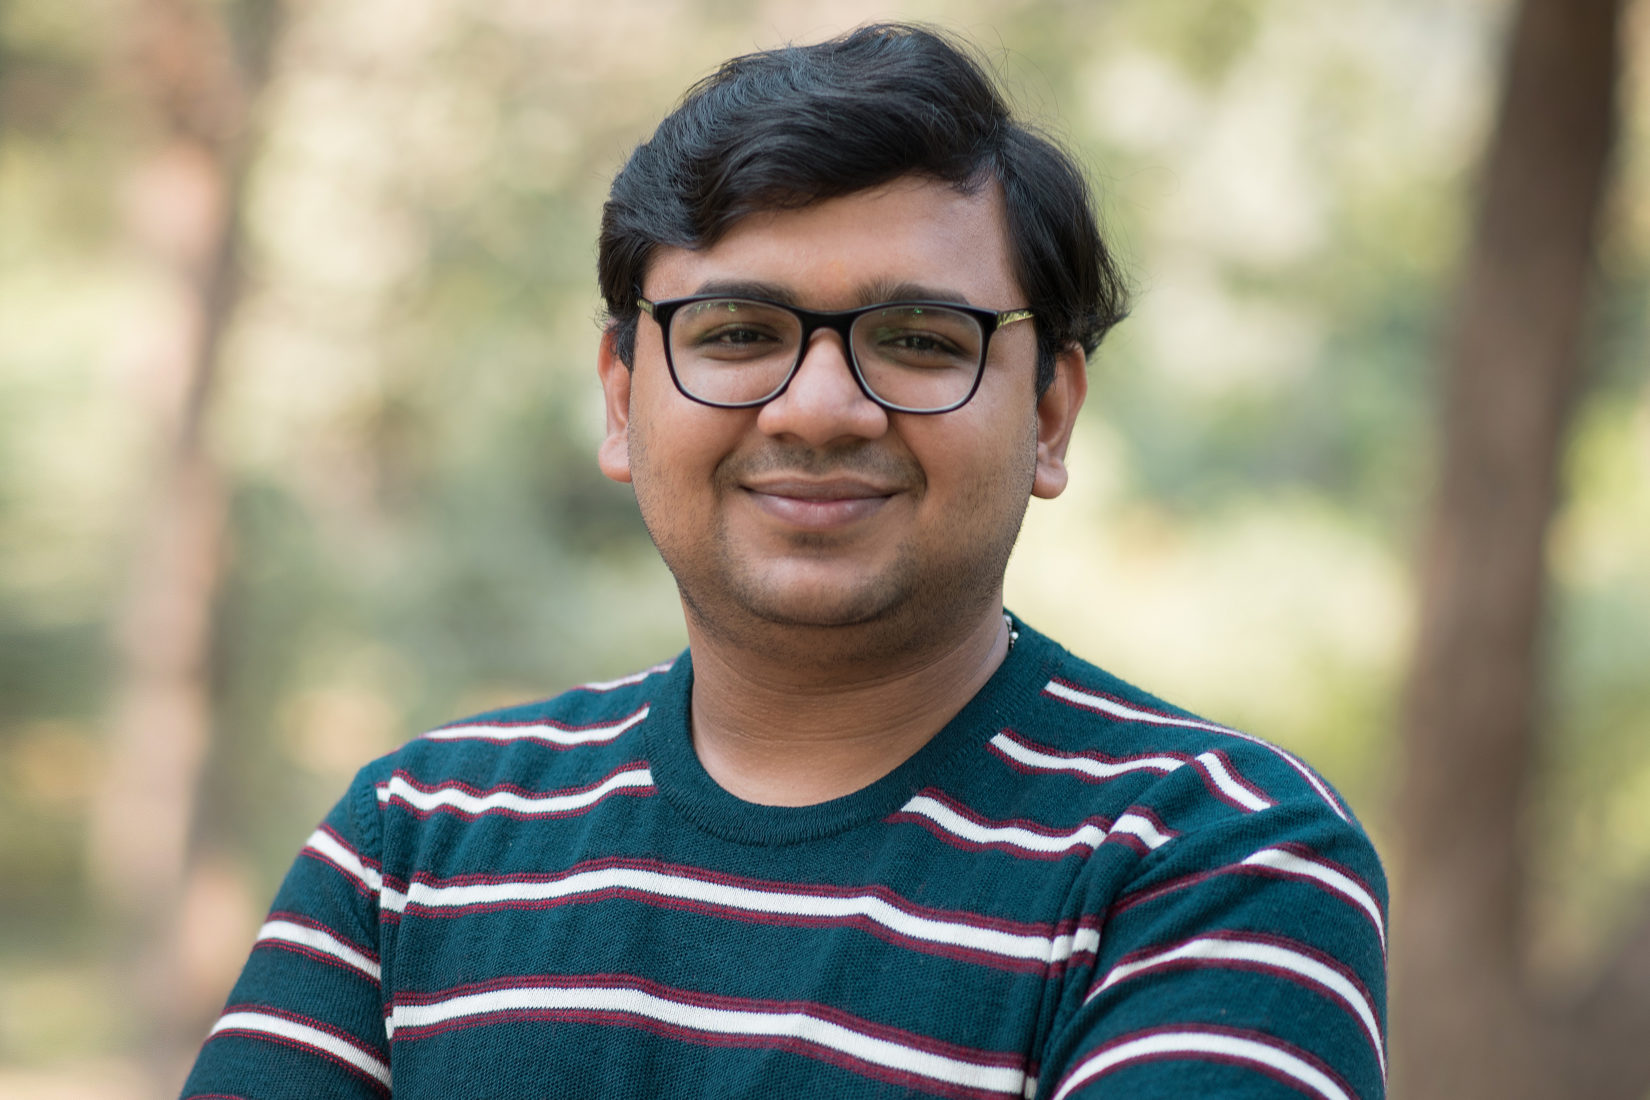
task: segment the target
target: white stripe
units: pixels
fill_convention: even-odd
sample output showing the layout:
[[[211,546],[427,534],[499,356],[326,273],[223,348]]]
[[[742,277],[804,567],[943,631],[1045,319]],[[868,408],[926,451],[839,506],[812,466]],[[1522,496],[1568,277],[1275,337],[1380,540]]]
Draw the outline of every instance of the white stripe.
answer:
[[[1052,755],[1029,747],[999,732],[989,742],[1005,755],[1025,765],[1039,769],[1077,773],[1100,779],[1107,779],[1133,771],[1144,770],[1166,773],[1183,766],[1186,761],[1172,757],[1160,756],[1107,762],[1081,755],[1069,757]]]
[[[1210,751],[1198,755],[1196,759],[1204,765],[1206,772],[1218,788],[1230,798],[1251,811],[1261,811],[1272,807],[1275,803],[1257,794],[1232,775],[1216,752]]]
[[[632,988],[565,988],[540,986],[497,990],[461,995],[429,1004],[394,1006],[389,1023],[391,1032],[404,1028],[428,1026],[490,1013],[528,1011],[579,1011],[614,1012],[648,1018],[681,1028],[711,1034],[794,1038],[839,1052],[863,1062],[957,1086],[1016,1096],[1022,1095],[1025,1072],[1011,1067],[983,1065],[949,1057],[869,1034],[798,1011],[775,1012],[707,1007],[689,1004]]]
[[[1261,746],[1275,753],[1299,773],[1341,819],[1350,823],[1351,818],[1324,781],[1314,773],[1312,769],[1297,757],[1278,746],[1257,737],[1234,730],[1225,730],[1230,735]]]
[[[1299,1057],[1260,1041],[1210,1032],[1182,1031],[1155,1034],[1124,1042],[1099,1052],[1087,1059],[1062,1084],[1052,1100],[1062,1100],[1090,1080],[1131,1061],[1166,1055],[1214,1055],[1263,1065],[1284,1074],[1326,1100],[1352,1100],[1341,1086],[1326,1074]]]
[[[1099,929],[1094,927],[1080,927],[1074,933],[1057,937],[1052,941],[1051,958],[1055,961],[1069,959],[1073,954],[1080,953],[1097,954],[1101,938]]]
[[[1384,1081],[1386,1074],[1386,1065],[1380,1031],[1373,1005],[1360,989],[1337,970],[1307,955],[1264,941],[1210,937],[1191,940],[1167,951],[1116,966],[1086,999],[1091,999],[1104,990],[1139,973],[1185,959],[1248,962],[1289,971],[1315,984],[1341,1000],[1360,1020],[1376,1054]]]
[[[1386,949],[1385,928],[1379,905],[1371,894],[1352,877],[1333,867],[1278,848],[1266,848],[1258,851],[1242,860],[1242,865],[1267,867],[1285,874],[1312,879],[1323,884],[1346,898],[1364,910],[1374,924],[1384,953]]]
[[[369,1074],[387,1087],[391,1086],[391,1073],[388,1065],[352,1044],[330,1033],[281,1017],[248,1011],[241,1011],[225,1014],[212,1028],[212,1036],[229,1029],[259,1032],[289,1040],[330,1054]]]
[[[631,890],[660,897],[704,903],[747,912],[811,918],[840,919],[862,917],[899,935],[931,944],[957,947],[1009,958],[1051,963],[1067,961],[1075,951],[1097,951],[1098,931],[1080,928],[1075,934],[1054,937],[1017,933],[913,914],[876,895],[824,896],[730,885],[640,868],[610,867],[577,872],[551,880],[512,880],[488,883],[438,886],[420,881],[412,882],[403,903],[433,909],[552,900],[615,889]]]
[[[1221,725],[1195,720],[1155,714],[1069,687],[1051,679],[1045,687],[1046,692],[1064,700],[1099,710],[1128,720],[1206,730],[1236,737],[1264,747],[1277,754],[1301,774],[1338,816],[1350,822],[1350,817],[1324,782],[1306,765],[1295,756],[1263,739]]]
[[[902,812],[917,814],[928,818],[950,833],[979,844],[1004,843],[1033,852],[1062,853],[1081,847],[1096,848],[1106,837],[1105,831],[1089,822],[1068,833],[1049,836],[1017,826],[989,826],[972,821],[931,797],[918,794],[902,807]]]
[[[1113,700],[1069,687],[1057,681],[1050,680],[1044,689],[1047,693],[1070,702],[1095,709],[1125,719],[1153,724],[1198,729],[1221,733],[1235,732],[1224,726],[1199,720],[1158,714],[1135,708]]]
[[[423,738],[437,740],[476,739],[504,742],[519,740],[538,740],[565,746],[573,746],[612,741],[647,717],[650,707],[644,706],[635,713],[615,723],[573,730],[564,729],[549,723],[510,725],[479,723],[445,727],[425,733]]]
[[[366,865],[356,854],[323,829],[318,828],[307,841],[305,847],[322,856],[375,892],[382,891],[382,877],[379,871]]]
[[[650,770],[644,766],[614,773],[596,787],[567,794],[524,795],[509,791],[493,791],[479,796],[449,784],[430,791],[421,790],[399,775],[392,777],[388,783],[377,788],[378,801],[382,804],[397,799],[419,810],[430,811],[443,807],[451,807],[472,815],[505,810],[532,815],[563,813],[591,806],[615,790],[653,786]]]
[[[1118,818],[1111,829],[1111,833],[1123,833],[1134,836],[1139,839],[1150,849],[1154,850],[1168,842],[1174,834],[1162,832],[1152,820],[1140,814],[1129,812]]]
[[[336,958],[377,981],[382,976],[379,964],[349,944],[320,929],[288,921],[275,919],[267,922],[259,929],[257,942],[278,941],[300,945]]]
[[[591,692],[605,692],[638,683],[655,674],[669,671],[673,665],[674,661],[667,661],[635,673],[611,680],[591,682],[580,685],[574,689]]]

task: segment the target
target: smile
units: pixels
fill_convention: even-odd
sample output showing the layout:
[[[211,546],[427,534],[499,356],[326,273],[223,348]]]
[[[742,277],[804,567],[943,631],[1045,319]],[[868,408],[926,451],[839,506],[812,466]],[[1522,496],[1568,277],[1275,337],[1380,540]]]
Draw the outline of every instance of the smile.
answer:
[[[853,479],[772,479],[743,487],[754,504],[767,515],[791,526],[819,531],[847,526],[872,516],[881,510],[897,490]]]

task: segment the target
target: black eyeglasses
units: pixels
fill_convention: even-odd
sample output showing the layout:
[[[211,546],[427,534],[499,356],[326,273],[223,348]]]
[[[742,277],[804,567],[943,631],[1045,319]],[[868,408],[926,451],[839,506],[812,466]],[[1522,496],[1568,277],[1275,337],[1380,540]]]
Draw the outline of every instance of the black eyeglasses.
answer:
[[[664,332],[667,367],[678,390],[693,401],[720,408],[754,407],[778,397],[792,381],[815,331],[823,327],[841,335],[856,382],[866,397],[889,411],[919,414],[945,413],[966,404],[979,387],[991,335],[999,328],[1034,316],[1028,308],[998,312],[951,303],[919,301],[888,302],[845,311],[809,311],[762,299],[703,295],[656,301],[638,297],[637,304],[654,318]]]

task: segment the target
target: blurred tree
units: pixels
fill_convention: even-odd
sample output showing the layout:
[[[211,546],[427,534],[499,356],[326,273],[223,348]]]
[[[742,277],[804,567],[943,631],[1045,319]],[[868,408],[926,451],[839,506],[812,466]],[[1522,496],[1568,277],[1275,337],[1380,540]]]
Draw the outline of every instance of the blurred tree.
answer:
[[[175,1079],[174,1052],[198,1031],[197,1012],[178,995],[179,925],[197,786],[212,727],[210,689],[213,605],[224,561],[224,498],[219,467],[204,430],[220,365],[222,338],[239,296],[239,227],[252,104],[265,79],[276,4],[259,0],[227,5],[191,0],[145,0],[130,7],[121,77],[150,118],[153,133],[128,182],[130,232],[169,293],[169,327],[162,344],[159,456],[153,496],[134,553],[126,604],[115,620],[118,667],[103,786],[95,802],[89,837],[92,886],[108,905],[131,971],[126,977],[160,1089]]]
[[[1402,731],[1404,760],[1398,824],[1402,848],[1395,917],[1394,1092],[1411,1100],[1540,1097],[1641,1100],[1650,1081],[1650,923],[1642,928],[1579,1004],[1559,1010],[1525,979],[1529,810],[1544,677],[1541,638],[1547,608],[1546,535],[1559,495],[1559,468],[1574,405],[1583,385],[1584,343],[1597,228],[1616,129],[1620,0],[1523,0],[1515,16],[1499,113],[1485,169],[1480,209],[1447,348],[1440,475],[1419,585],[1419,628]]]

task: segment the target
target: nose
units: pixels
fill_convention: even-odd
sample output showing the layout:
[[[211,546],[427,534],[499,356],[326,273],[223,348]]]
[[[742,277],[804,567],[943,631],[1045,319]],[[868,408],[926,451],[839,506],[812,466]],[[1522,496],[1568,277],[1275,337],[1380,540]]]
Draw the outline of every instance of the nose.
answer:
[[[761,408],[757,423],[760,430],[771,435],[791,435],[817,448],[844,437],[878,438],[888,430],[888,414],[865,394],[853,374],[846,347],[837,333],[822,330],[814,333],[786,390]]]

